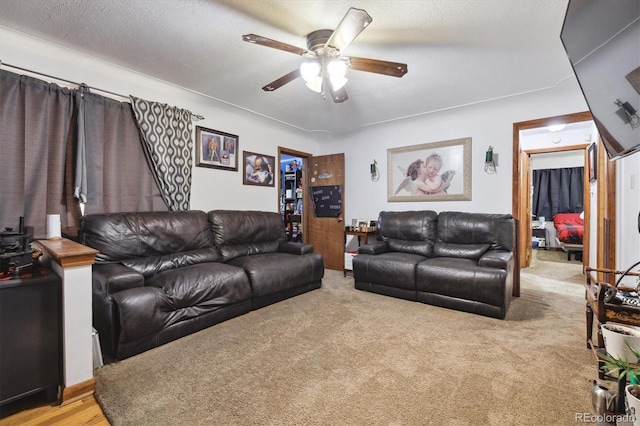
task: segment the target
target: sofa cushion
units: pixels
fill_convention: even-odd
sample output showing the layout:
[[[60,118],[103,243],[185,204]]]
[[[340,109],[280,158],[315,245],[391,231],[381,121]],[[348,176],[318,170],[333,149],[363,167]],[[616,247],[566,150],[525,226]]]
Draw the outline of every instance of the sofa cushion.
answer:
[[[237,257],[229,261],[229,264],[243,269],[249,277],[254,298],[285,291],[297,287],[320,281],[324,274],[324,267],[322,255],[315,253],[296,255],[285,253],[263,253],[254,255]]]
[[[281,215],[275,212],[223,210],[215,210],[207,213],[215,244],[225,261],[241,256],[278,252],[279,243],[287,240],[285,232],[284,222]]]
[[[505,304],[506,293],[511,291],[511,288],[506,289],[508,272],[503,269],[479,266],[476,261],[462,258],[436,257],[424,261],[418,264],[416,269],[417,283],[417,291],[442,295],[454,298],[469,300],[496,306],[501,306]]]
[[[356,281],[378,284],[382,284],[409,290],[415,290],[415,283],[416,279],[415,268],[417,264],[428,258],[419,254],[396,252],[389,252],[377,255],[359,254],[353,258],[353,271]]]
[[[114,262],[126,259],[159,256],[203,248],[213,246],[213,236],[210,229],[206,214],[201,211],[192,210],[176,212],[138,212],[95,214],[83,216],[80,220],[80,242],[99,251],[95,262]]]
[[[433,253],[433,246],[435,238],[437,220],[438,216],[436,212],[427,210],[425,211],[414,211],[394,212],[384,211],[379,214],[376,236],[377,240],[387,241],[390,251],[409,253],[425,256],[431,256]]]
[[[434,257],[444,257],[465,258],[475,260],[479,260],[482,256],[489,248],[491,244],[464,244],[446,243],[436,242],[434,246]]]
[[[489,244],[490,249],[495,249],[513,251],[515,242],[515,233],[514,218],[509,214],[494,214],[478,213],[456,212],[443,212],[438,215],[436,242],[443,243],[466,244]]]
[[[214,246],[199,249],[168,254],[161,256],[153,256],[141,258],[132,258],[121,261],[122,264],[138,272],[147,278],[166,270],[207,262],[222,262],[222,257]]]
[[[160,272],[146,281],[146,286],[159,288],[163,291],[160,300],[159,309],[164,313],[163,320],[164,327],[180,321],[198,316],[221,307],[251,299],[251,288],[247,277],[243,270],[234,266],[220,263],[203,263]]]

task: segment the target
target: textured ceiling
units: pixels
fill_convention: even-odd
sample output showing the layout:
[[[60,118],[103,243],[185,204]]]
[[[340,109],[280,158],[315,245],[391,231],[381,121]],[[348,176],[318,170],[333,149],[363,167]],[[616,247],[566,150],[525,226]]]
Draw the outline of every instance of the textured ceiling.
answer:
[[[567,0],[452,0],[394,1],[219,0],[1,0],[0,5],[0,25],[53,42],[127,68],[177,85],[304,130],[334,132],[349,131],[373,124],[552,87],[573,73],[559,38],[567,4]],[[374,20],[343,53],[347,55],[408,63],[408,74],[400,78],[349,70],[346,88],[350,99],[341,105],[308,90],[300,78],[273,92],[261,91],[263,86],[299,67],[303,58],[289,53],[243,42],[242,34],[252,33],[305,48],[305,35],[317,29],[334,29],[350,7],[365,9]]]

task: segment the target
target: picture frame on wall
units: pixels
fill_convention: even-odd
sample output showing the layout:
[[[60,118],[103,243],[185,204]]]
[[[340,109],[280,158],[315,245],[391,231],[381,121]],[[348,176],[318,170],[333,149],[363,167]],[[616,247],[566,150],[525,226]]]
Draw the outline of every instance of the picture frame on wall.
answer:
[[[238,171],[239,143],[239,137],[232,134],[202,127],[196,125],[196,167],[205,167],[233,171]]]
[[[244,151],[243,154],[243,185],[253,185],[274,187],[276,177],[275,172],[276,168],[275,163],[275,156],[271,156],[252,152]]]
[[[472,196],[471,187],[471,138],[456,139],[388,149],[387,154],[387,198],[388,202],[439,201],[470,201]]]
[[[596,143],[592,143],[588,150],[588,166],[589,182],[593,182],[597,180],[597,147]]]

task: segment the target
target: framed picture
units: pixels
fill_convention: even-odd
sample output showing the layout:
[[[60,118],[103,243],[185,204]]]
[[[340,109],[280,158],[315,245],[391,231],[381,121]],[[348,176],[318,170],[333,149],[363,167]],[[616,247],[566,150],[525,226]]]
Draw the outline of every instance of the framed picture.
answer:
[[[243,154],[243,185],[275,186],[275,157],[251,152],[244,151]]]
[[[234,171],[238,171],[238,159],[239,153],[238,148],[239,140],[239,136],[198,126],[196,128],[196,166],[220,169]]]
[[[588,150],[588,167],[589,181],[592,182],[596,181],[597,177],[597,147],[596,143],[592,143]]]
[[[462,201],[471,200],[471,137],[389,149],[387,153],[388,194],[387,198],[389,202],[417,201]]]

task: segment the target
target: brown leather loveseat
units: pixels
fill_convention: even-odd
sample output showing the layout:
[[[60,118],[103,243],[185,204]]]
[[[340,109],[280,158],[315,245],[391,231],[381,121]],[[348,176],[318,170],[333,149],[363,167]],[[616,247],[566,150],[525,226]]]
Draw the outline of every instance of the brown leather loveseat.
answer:
[[[457,212],[407,211],[403,212],[383,212],[379,214],[376,241],[359,248],[358,255],[353,258],[353,271],[356,288],[377,293],[502,319],[506,316],[512,296],[514,275],[515,221],[511,215]]]
[[[309,244],[286,242],[284,222],[279,214],[273,212],[216,210],[208,213],[201,211],[93,214],[82,217],[80,228],[80,242],[99,251],[93,270],[93,323],[99,334],[104,355],[109,360],[126,358],[247,312],[320,287],[324,271],[323,259]]]

